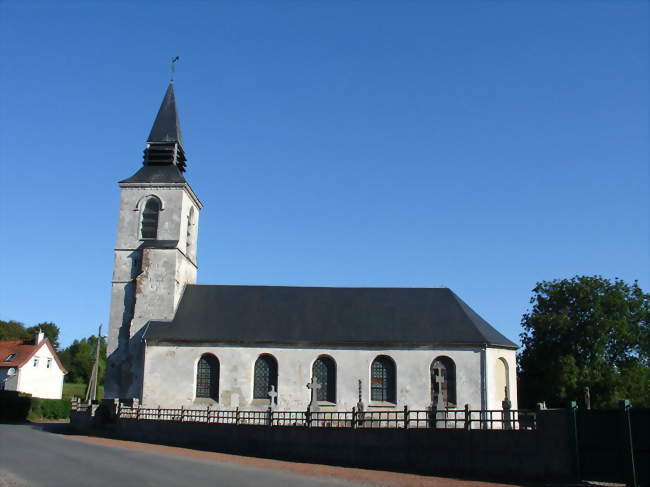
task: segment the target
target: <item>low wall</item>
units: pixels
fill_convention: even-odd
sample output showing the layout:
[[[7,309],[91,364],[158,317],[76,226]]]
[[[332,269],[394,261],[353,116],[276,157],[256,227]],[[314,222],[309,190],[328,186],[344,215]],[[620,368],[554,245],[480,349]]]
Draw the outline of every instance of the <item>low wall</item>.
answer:
[[[126,440],[147,442],[212,451],[305,462],[414,472],[428,474],[520,480],[564,480],[572,478],[574,464],[570,439],[568,418],[565,411],[549,411],[538,415],[538,430],[497,430],[421,429],[321,428],[238,425],[229,424],[127,419],[118,419],[107,423],[88,413],[72,412],[71,425],[78,430]]]

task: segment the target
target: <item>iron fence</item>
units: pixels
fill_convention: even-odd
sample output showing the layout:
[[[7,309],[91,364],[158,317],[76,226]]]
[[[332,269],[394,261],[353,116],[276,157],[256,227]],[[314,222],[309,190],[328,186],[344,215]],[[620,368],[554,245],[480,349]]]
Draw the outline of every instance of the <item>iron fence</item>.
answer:
[[[452,409],[438,410],[434,409],[412,410],[407,407],[397,410],[375,410],[367,411],[354,408],[350,411],[280,411],[271,409],[261,410],[254,410],[191,409],[148,408],[137,406],[119,405],[115,413],[117,417],[123,419],[152,420],[247,425],[322,427],[351,428],[418,428],[441,429],[488,429],[492,430],[525,429],[536,429],[536,415],[533,411],[517,410],[490,410]]]

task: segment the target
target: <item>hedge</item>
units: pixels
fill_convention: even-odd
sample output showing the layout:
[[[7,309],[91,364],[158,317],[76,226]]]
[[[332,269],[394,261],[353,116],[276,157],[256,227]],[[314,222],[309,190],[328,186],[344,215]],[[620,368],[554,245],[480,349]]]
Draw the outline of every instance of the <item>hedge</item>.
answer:
[[[14,391],[0,391],[0,421],[24,421],[27,419],[68,419],[70,413],[71,405],[69,399],[48,399],[34,398],[26,394],[20,394]]]

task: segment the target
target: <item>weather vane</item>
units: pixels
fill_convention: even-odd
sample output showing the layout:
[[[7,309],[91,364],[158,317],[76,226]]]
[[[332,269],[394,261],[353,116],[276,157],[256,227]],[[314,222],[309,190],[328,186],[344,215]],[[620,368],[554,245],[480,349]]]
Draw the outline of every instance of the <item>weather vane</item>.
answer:
[[[172,58],[171,63],[171,75],[170,82],[172,82],[174,81],[175,69],[175,63],[179,60],[179,56],[176,56]]]

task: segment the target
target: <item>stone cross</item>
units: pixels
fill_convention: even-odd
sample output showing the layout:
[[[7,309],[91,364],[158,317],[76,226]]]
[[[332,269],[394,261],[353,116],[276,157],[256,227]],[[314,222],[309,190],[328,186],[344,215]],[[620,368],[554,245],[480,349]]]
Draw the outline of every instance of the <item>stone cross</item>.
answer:
[[[278,394],[275,390],[275,386],[271,384],[270,388],[270,392],[269,390],[268,395],[270,399],[270,406],[272,407],[277,404],[277,398]]]
[[[311,403],[315,403],[317,400],[317,391],[322,387],[318,382],[317,378],[313,377],[312,377],[311,381],[306,386],[311,392]]]
[[[311,380],[306,386],[311,391],[311,397],[309,407],[309,411],[316,411],[319,409],[317,399],[317,392],[322,386],[318,382],[318,380],[313,376]]]
[[[436,409],[440,410],[445,408],[443,397],[443,386],[444,382],[443,369],[442,367],[437,367],[434,369],[438,371],[438,373],[435,378],[435,381],[438,385],[438,397],[436,407]]]

